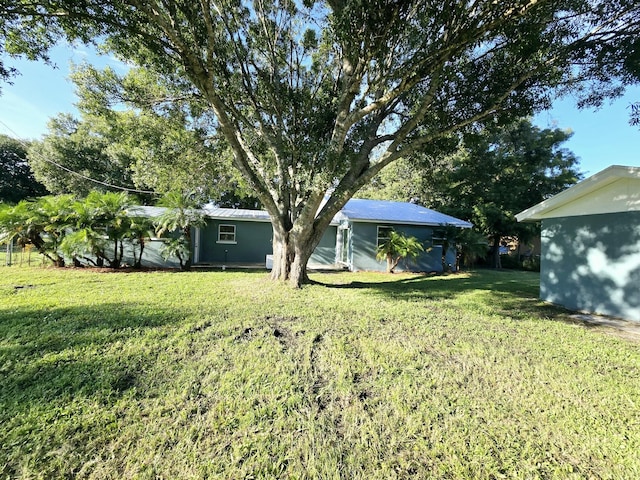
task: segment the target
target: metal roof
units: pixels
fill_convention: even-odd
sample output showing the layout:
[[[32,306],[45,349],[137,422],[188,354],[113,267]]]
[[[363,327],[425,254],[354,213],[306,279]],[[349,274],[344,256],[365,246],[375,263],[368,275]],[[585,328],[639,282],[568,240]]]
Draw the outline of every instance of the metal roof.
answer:
[[[434,226],[453,226],[461,228],[471,228],[473,224],[415,204],[398,202],[362,199],[351,199],[333,219],[332,224],[337,224],[345,220],[398,224],[408,224]],[[249,221],[271,222],[267,211],[259,210],[220,208],[212,204],[208,204],[202,207],[202,211],[208,218]],[[149,217],[157,217],[167,209],[162,207],[137,206],[129,209],[131,213]]]
[[[224,219],[245,220],[270,222],[268,212],[260,210],[237,209],[223,208],[217,207],[211,204],[208,204],[199,209],[206,217],[218,219]],[[148,206],[135,206],[128,209],[129,213],[135,216],[137,215],[150,218],[157,217],[163,214],[167,209],[166,207]]]
[[[215,206],[211,204],[207,204],[202,209],[205,215],[210,218],[221,219],[248,220],[270,222],[270,218],[267,212],[262,210],[237,209],[223,208]]]
[[[163,207],[149,206],[133,206],[127,209],[127,213],[133,216],[145,217],[150,218],[157,217],[163,214],[167,209]]]
[[[437,226],[452,226],[462,228],[472,228],[471,223],[418,205],[404,202],[398,202],[377,200],[359,199],[350,199],[338,215],[345,219],[369,222],[381,222],[399,224],[407,224]]]

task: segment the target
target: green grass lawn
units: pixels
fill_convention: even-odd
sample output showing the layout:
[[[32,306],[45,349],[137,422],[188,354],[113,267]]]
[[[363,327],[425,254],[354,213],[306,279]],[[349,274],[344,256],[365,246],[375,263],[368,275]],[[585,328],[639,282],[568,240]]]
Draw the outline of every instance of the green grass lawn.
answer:
[[[226,272],[190,272],[99,273],[86,270],[0,267],[0,478],[222,478],[378,479],[401,478],[600,478],[623,479],[640,478],[640,344],[569,320],[563,311],[540,303],[537,298],[538,274],[522,272],[478,272],[440,277],[373,274],[312,274],[315,283],[298,291],[269,282],[266,273]]]

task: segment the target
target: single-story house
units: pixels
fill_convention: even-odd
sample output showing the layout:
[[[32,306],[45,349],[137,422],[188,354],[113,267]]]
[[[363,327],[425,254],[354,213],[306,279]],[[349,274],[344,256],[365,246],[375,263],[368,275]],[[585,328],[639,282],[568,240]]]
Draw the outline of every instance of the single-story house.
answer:
[[[472,228],[470,223],[415,204],[398,202],[358,199],[351,199],[335,217],[327,229],[309,261],[309,268],[342,268],[350,270],[386,271],[386,262],[376,260],[376,248],[388,235],[390,229],[415,237],[424,245],[425,251],[417,259],[400,264],[396,270],[442,272],[443,227]],[[193,264],[203,266],[229,266],[266,265],[272,252],[272,228],[267,211],[222,208],[211,205],[202,208],[207,223],[193,232]],[[158,254],[158,245],[148,245],[143,262],[147,265],[167,265]],[[455,265],[456,250],[450,248],[446,256],[447,263]],[[158,215],[157,207],[144,207],[147,215]]]
[[[575,310],[610,315],[627,319],[640,321],[640,167],[611,166],[562,192],[516,215],[517,221],[528,222],[542,221],[540,296],[543,300]]]

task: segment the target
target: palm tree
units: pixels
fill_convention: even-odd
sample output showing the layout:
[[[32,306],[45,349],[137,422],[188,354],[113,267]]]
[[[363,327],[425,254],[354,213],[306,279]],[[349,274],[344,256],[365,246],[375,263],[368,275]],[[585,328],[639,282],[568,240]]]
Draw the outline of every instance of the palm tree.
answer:
[[[97,266],[103,266],[106,262],[110,268],[118,268],[121,264],[124,250],[123,241],[130,237],[132,220],[128,214],[128,209],[133,203],[131,197],[125,192],[116,193],[92,191],[84,200],[76,201],[73,205],[73,214],[71,215],[72,231],[65,239],[63,246],[65,253],[74,259],[74,263],[78,264],[78,256]]]
[[[378,246],[376,258],[379,260],[386,260],[387,264],[387,273],[393,273],[401,259],[409,257],[417,258],[420,252],[424,251],[424,247],[414,236],[408,237],[391,229],[387,240]]]
[[[133,204],[132,198],[125,192],[103,192],[92,191],[87,197],[85,201],[89,208],[93,210],[93,229],[100,229],[112,245],[113,251],[111,256],[105,253],[105,258],[111,268],[118,268],[121,264],[124,251],[123,241],[130,233],[131,219],[128,214],[128,210]]]
[[[67,256],[72,258],[75,266],[81,266],[81,259],[96,266],[103,267],[106,256],[106,250],[108,246],[108,242],[103,232],[96,228],[96,214],[94,206],[85,199],[75,201],[72,207],[73,211],[72,218],[72,232],[66,235],[61,245],[62,250]]]
[[[174,255],[179,261],[182,270],[189,270],[192,263],[192,239],[191,232],[192,228],[204,225],[205,221],[203,213],[199,210],[200,204],[194,199],[194,194],[175,191],[170,191],[160,201],[158,205],[166,208],[165,212],[156,218],[154,222],[156,226],[156,235],[161,236],[168,233],[174,237],[164,245],[162,254],[166,259]]]
[[[153,229],[152,221],[148,218],[144,217],[130,217],[130,227],[129,231],[126,235],[132,246],[133,250],[134,263],[133,268],[138,269],[142,267],[142,258],[147,239],[150,235],[150,233]]]

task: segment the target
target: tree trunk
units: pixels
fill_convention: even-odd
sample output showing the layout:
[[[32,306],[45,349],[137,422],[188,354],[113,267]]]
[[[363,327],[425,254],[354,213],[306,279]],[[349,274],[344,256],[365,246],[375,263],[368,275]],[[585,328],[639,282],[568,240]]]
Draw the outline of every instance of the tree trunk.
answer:
[[[395,273],[395,269],[398,265],[402,257],[398,256],[394,258],[392,253],[387,253],[387,258],[386,256],[387,264],[387,273],[391,273],[391,274]]]
[[[293,212],[282,209],[277,212],[270,212],[273,234],[273,266],[270,279],[285,282],[289,282],[292,287],[299,288],[308,281],[307,264],[310,258],[334,216],[344,205],[350,196],[345,194],[340,197],[341,201],[329,202],[321,209],[323,195],[316,192],[301,209],[295,212],[297,216],[292,215]],[[294,222],[290,218],[295,218]]]
[[[297,248],[294,260],[291,265],[289,281],[290,285],[295,288],[300,288],[305,283],[309,282],[307,271],[307,262],[312,252],[304,252]]]
[[[145,245],[144,238],[140,237],[136,239],[138,240],[139,251],[140,252],[136,253],[134,240],[132,240],[133,250],[134,263],[133,268],[136,269],[141,269],[142,265],[141,261]]]
[[[184,265],[181,266],[183,271],[190,271],[193,261],[193,248],[191,232],[191,226],[189,226],[184,228],[183,233],[187,247],[187,257],[184,262]]]
[[[299,288],[305,283],[309,281],[307,270],[307,264],[324,231],[316,231],[309,235],[297,235],[290,231],[288,233],[281,228],[274,228],[273,247],[273,266],[271,276],[272,280],[288,281],[291,286],[295,288]]]
[[[278,280],[285,281],[290,278],[291,267],[295,256],[295,254],[291,240],[291,236],[290,232],[279,226],[273,225],[273,240],[272,244],[273,248],[273,263],[271,275],[272,280]]]

